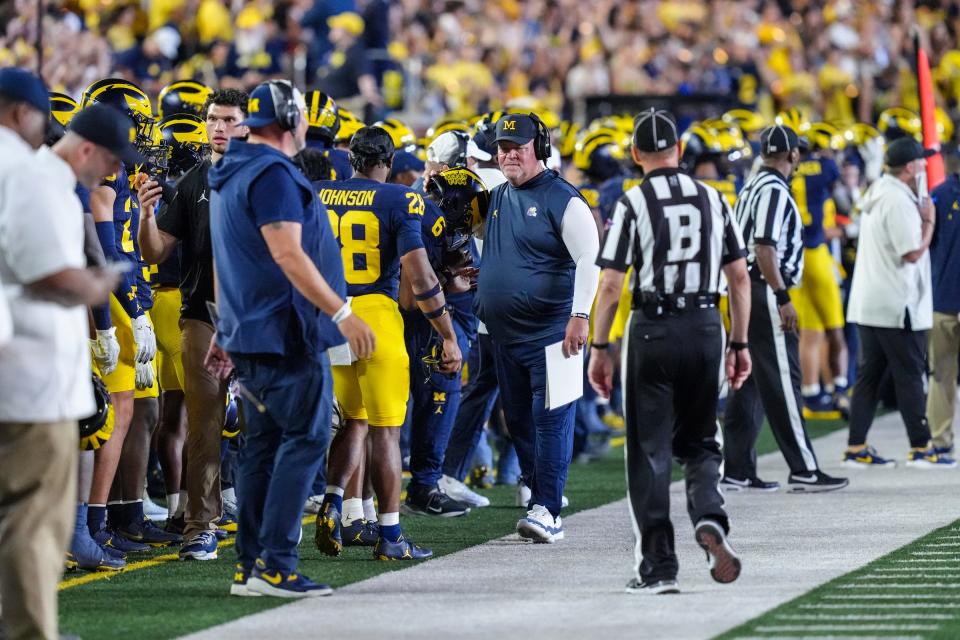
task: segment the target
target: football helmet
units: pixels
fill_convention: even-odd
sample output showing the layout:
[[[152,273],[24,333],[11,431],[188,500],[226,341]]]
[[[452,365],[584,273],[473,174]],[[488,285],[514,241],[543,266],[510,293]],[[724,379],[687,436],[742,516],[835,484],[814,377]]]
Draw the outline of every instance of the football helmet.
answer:
[[[489,203],[490,195],[481,178],[472,170],[465,168],[454,168],[440,172],[431,177],[426,186],[427,197],[434,201],[444,214],[447,234],[463,233],[468,235],[477,224],[485,217]]]
[[[562,158],[568,158],[573,157],[577,143],[577,137],[580,130],[580,125],[574,122],[565,120],[561,122],[559,129],[559,137],[556,145]]]
[[[345,109],[339,109],[338,112],[340,120],[340,125],[335,137],[335,142],[339,144],[349,143],[353,135],[359,130],[365,126],[363,122],[358,119],[353,113]]]
[[[175,179],[181,176],[198,164],[202,162],[209,148],[205,122],[195,115],[183,113],[179,113],[163,118],[159,124],[159,129],[169,154],[168,159],[169,177]]]
[[[446,116],[436,121],[426,132],[424,137],[421,141],[422,146],[427,147],[436,137],[445,132],[450,131],[461,131],[469,134],[470,128],[466,122],[457,118]]]
[[[189,114],[204,118],[203,107],[213,90],[199,82],[192,80],[180,80],[165,86],[160,92],[158,98],[158,120],[177,114]]]
[[[810,116],[801,108],[794,107],[780,112],[775,119],[775,124],[790,127],[799,136],[804,136],[810,127]]]
[[[53,145],[65,134],[66,128],[73,116],[79,109],[79,104],[66,94],[55,92],[50,92],[50,116],[44,143],[49,146]]]
[[[624,155],[617,130],[601,128],[587,133],[576,143],[573,158],[574,166],[592,179],[602,182],[620,173],[621,165]]]
[[[239,391],[237,379],[233,378],[228,386],[228,390],[226,398],[226,408],[225,412],[224,425],[222,429],[222,437],[226,439],[231,439],[237,437],[240,433],[242,429],[239,413],[239,404],[238,399]]]
[[[723,155],[723,149],[715,131],[699,122],[695,122],[682,134],[680,139],[681,153],[680,166],[684,171],[692,172],[700,160],[709,159],[720,159]]]
[[[903,137],[911,136],[918,140],[922,139],[922,126],[920,118],[914,112],[902,107],[891,107],[881,112],[877,121],[877,128],[884,137],[887,142]]]
[[[331,97],[322,92],[314,90],[306,93],[304,97],[307,107],[307,115],[308,125],[307,138],[318,140],[329,146],[333,144],[341,127],[341,119],[340,112],[336,103]]]
[[[846,146],[846,141],[844,136],[837,127],[825,122],[816,122],[811,124],[809,129],[806,135],[810,142],[810,148],[814,151],[842,151]]]
[[[725,122],[737,126],[745,136],[749,137],[750,135],[759,133],[765,126],[764,118],[760,114],[748,109],[740,108],[736,108],[727,111],[723,114],[721,119]]]
[[[136,130],[134,144],[147,159],[147,163],[151,169],[157,169],[161,174],[165,167],[161,167],[167,156],[167,151],[163,146],[163,140],[156,127],[149,98],[137,85],[123,79],[109,78],[92,83],[83,93],[80,104],[81,109],[95,103],[107,104],[126,115],[132,120]]]
[[[98,449],[112,436],[114,425],[114,409],[109,392],[101,379],[95,373],[92,377],[92,382],[96,406],[95,412],[90,416],[79,421],[80,449],[84,451],[90,451]]]
[[[736,124],[730,123],[719,117],[702,121],[704,126],[713,131],[721,150],[727,161],[731,164],[746,160],[750,160],[753,156],[752,149],[743,132]]]
[[[382,127],[391,136],[396,150],[413,153],[416,149],[416,137],[412,129],[404,123],[398,119],[392,117],[376,122],[374,126]]]

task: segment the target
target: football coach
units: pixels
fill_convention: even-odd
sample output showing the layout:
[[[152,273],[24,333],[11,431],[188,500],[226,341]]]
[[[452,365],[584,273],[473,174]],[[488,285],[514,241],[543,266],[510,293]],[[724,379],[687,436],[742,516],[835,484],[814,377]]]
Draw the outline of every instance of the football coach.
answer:
[[[333,381],[326,349],[348,340],[356,356],[366,359],[375,347],[370,328],[355,316],[344,298],[346,287],[339,248],[313,186],[290,159],[303,147],[307,126],[304,97],[286,81],[269,81],[258,86],[251,95],[245,125],[250,128],[249,142],[232,139],[223,159],[209,170],[211,233],[219,310],[218,331],[208,357],[208,367],[222,375],[235,365],[242,392],[247,431],[245,445],[241,450],[237,491],[239,497],[238,568],[230,593],[243,596],[260,594],[288,598],[328,595],[332,590],[297,573],[301,510],[318,469],[325,459],[332,413]]]
[[[548,129],[535,114],[509,114],[498,121],[496,131],[499,166],[508,181],[493,189],[483,232],[485,242],[478,282],[477,311],[495,344],[502,405],[515,443],[526,484],[533,489],[528,514],[517,523],[517,533],[536,542],[551,542],[564,538],[560,515],[562,495],[571,458],[575,403],[551,409],[546,408],[546,346],[562,341],[564,355],[578,357],[588,338],[589,315],[598,284],[599,268],[594,264],[599,248],[598,232],[591,210],[577,190],[544,164],[551,152]]]

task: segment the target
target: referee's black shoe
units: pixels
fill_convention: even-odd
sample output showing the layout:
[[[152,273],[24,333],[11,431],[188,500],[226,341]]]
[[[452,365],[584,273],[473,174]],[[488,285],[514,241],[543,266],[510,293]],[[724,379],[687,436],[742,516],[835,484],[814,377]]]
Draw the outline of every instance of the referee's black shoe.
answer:
[[[770,492],[775,492],[779,490],[780,484],[774,481],[765,481],[755,476],[744,479],[740,479],[729,476],[725,476],[721,479],[720,486],[724,491],[733,492],[749,491]]]
[[[825,492],[838,490],[848,486],[849,482],[847,478],[836,478],[828,475],[818,469],[814,471],[795,474],[791,474],[788,478],[788,491],[794,493],[808,493]]]
[[[668,579],[646,583],[634,577],[627,585],[625,589],[625,593],[634,594],[659,595],[666,594],[675,594],[680,592],[679,583],[674,579]]]
[[[449,518],[467,515],[470,511],[470,507],[448,496],[435,488],[427,490],[408,488],[407,496],[401,508],[406,515],[423,515]]]
[[[695,528],[695,540],[704,551],[708,559],[711,576],[716,582],[725,584],[733,582],[739,577],[741,570],[741,561],[727,540],[723,527],[718,523],[709,519],[703,519],[698,522]]]

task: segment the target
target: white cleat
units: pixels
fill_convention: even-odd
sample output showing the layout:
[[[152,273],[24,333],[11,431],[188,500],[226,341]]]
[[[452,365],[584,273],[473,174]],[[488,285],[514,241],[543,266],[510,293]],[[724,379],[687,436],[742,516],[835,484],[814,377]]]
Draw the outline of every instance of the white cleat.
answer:
[[[455,500],[468,506],[478,508],[490,506],[490,500],[486,497],[473,491],[462,482],[444,474],[440,479],[438,485],[440,491]]]

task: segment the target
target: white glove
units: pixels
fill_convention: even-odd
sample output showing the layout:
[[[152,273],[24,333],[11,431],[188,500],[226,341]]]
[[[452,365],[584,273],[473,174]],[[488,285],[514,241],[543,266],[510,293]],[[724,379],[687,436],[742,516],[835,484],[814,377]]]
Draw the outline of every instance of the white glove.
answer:
[[[102,376],[106,376],[113,372],[117,365],[120,353],[120,346],[116,336],[116,328],[112,327],[106,330],[96,330],[96,340],[90,340],[93,357]]]
[[[137,362],[135,365],[135,384],[137,389],[142,390],[147,389],[153,386],[155,376],[153,366],[151,362],[143,363]]]
[[[137,346],[137,352],[135,358],[136,362],[146,364],[153,360],[156,354],[156,339],[153,327],[147,314],[143,314],[137,318],[133,319],[132,323],[134,340]]]
[[[863,144],[859,146],[859,151],[864,161],[864,174],[868,184],[873,182],[881,176],[883,167],[884,140],[878,136],[867,141]]]

